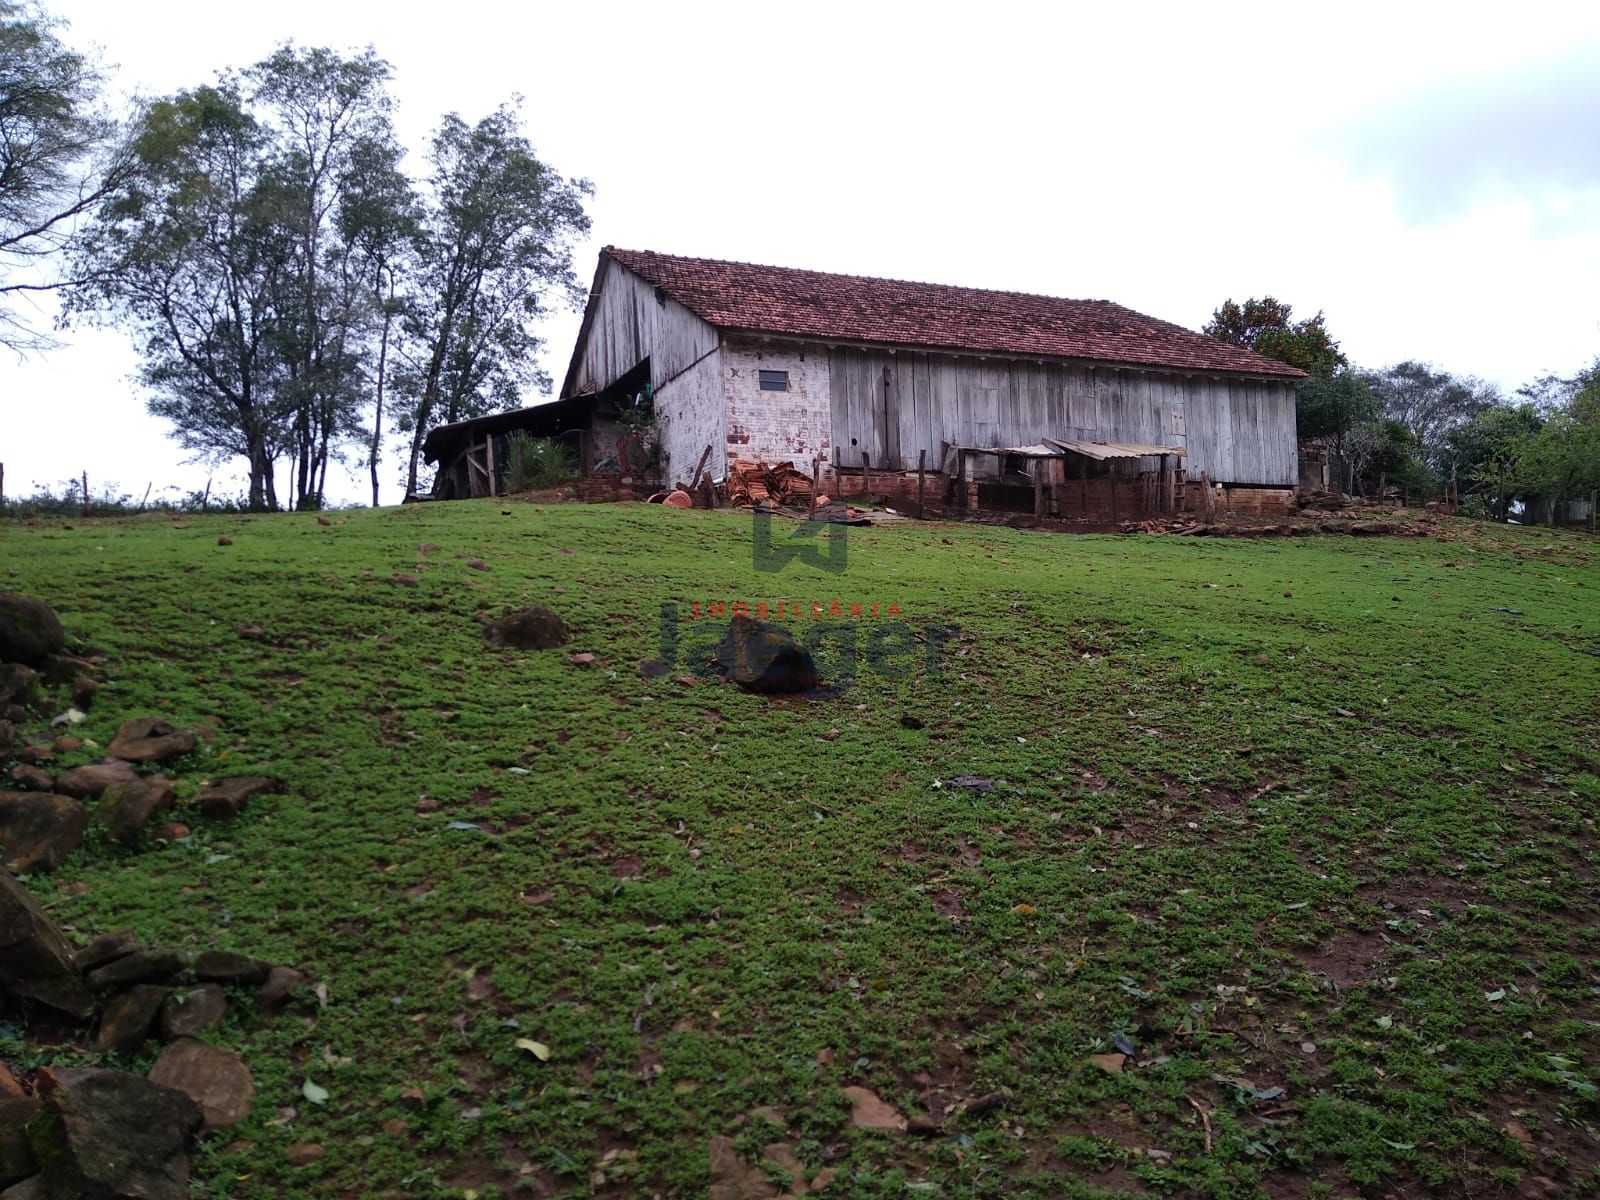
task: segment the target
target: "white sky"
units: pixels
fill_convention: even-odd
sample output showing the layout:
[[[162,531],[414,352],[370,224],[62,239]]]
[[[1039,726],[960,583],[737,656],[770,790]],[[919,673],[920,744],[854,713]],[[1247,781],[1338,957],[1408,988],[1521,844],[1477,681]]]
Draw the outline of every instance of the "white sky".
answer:
[[[446,110],[474,119],[519,92],[535,146],[558,170],[594,181],[593,238],[578,257],[586,281],[601,244],[1109,300],[1197,329],[1224,298],[1272,293],[1306,316],[1321,308],[1351,359],[1368,366],[1416,357],[1511,388],[1545,371],[1571,371],[1600,355],[1600,4],[1050,5],[577,3],[415,5],[328,0],[218,6],[214,0],[54,0],[75,44],[99,46],[123,92],[163,94],[258,60],[284,39],[345,49],[371,44],[394,65],[399,128],[417,169],[428,132]],[[0,451],[9,495],[89,470],[91,485],[202,487],[212,469],[190,464],[137,394],[132,347],[115,332],[75,330],[61,349],[24,363],[0,357]],[[559,381],[577,329],[576,315],[548,323],[546,365]],[[332,499],[361,500],[366,484],[332,471]],[[397,501],[398,445],[383,470],[384,502]],[[217,468],[217,489],[237,490],[238,473]]]

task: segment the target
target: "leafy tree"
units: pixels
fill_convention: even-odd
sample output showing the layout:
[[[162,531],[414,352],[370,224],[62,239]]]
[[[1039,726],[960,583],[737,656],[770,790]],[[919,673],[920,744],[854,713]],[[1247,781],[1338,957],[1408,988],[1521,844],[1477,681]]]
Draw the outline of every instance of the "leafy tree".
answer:
[[[283,449],[282,364],[277,352],[276,281],[294,257],[294,242],[276,221],[274,190],[263,170],[267,134],[246,108],[236,81],[225,77],[217,83],[152,104],[140,121],[134,146],[140,170],[103,201],[76,255],[79,282],[70,300],[75,309],[95,311],[131,330],[142,348],[141,378],[152,391],[150,411],[174,423],[180,444],[205,456],[245,458],[249,472],[249,505],[256,510],[277,508],[273,463]]]
[[[1373,424],[1379,411],[1376,399],[1360,373],[1341,369],[1330,373],[1316,373],[1300,385],[1296,395],[1297,429],[1299,439],[1325,442],[1337,461],[1349,465],[1353,437],[1361,430]]]
[[[1298,322],[1292,320],[1292,306],[1268,296],[1248,299],[1241,305],[1230,299],[1215,311],[1203,331],[1207,335],[1279,360],[1314,375],[1331,375],[1348,362],[1327,330],[1322,312]]]
[[[565,179],[537,158],[515,111],[504,106],[471,127],[455,114],[446,117],[432,142],[430,193],[418,246],[414,301],[406,315],[406,333],[412,345],[411,364],[401,377],[409,407],[402,424],[412,437],[406,493],[416,491],[421,444],[430,428],[517,405],[524,386],[550,386],[534,361],[542,340],[532,330],[552,298],[578,305],[582,294],[572,263],[572,243],[589,229],[582,201],[592,190],[586,182]]]
[[[320,508],[334,439],[355,432],[363,400],[362,343],[369,318],[377,311],[368,286],[364,222],[392,225],[397,218],[379,206],[379,199],[406,205],[409,189],[392,187],[394,164],[399,160],[390,123],[389,66],[371,50],[347,59],[327,49],[300,49],[286,44],[249,71],[254,101],[270,131],[277,218],[293,235],[297,251],[276,283],[278,351],[286,366],[295,503],[298,508]],[[374,168],[386,177],[376,185],[361,176]]]
[[[17,302],[32,294],[54,291],[73,282],[54,273],[53,262],[67,246],[78,221],[123,184],[136,163],[117,126],[99,107],[102,78],[94,63],[59,40],[59,24],[34,4],[0,0],[0,345],[19,351],[39,348],[48,342],[17,309]]]
[[[1413,434],[1425,463],[1442,478],[1450,476],[1449,433],[1500,401],[1496,388],[1471,377],[1459,376],[1416,361],[1405,361],[1379,370],[1364,372],[1364,379],[1378,401],[1385,416],[1398,420]]]
[[[1481,495],[1496,520],[1505,521],[1509,518],[1510,504],[1518,495],[1525,481],[1524,463],[1533,440],[1538,436],[1544,423],[1530,403],[1517,406],[1495,405],[1485,409],[1466,422],[1450,430],[1446,439],[1453,475],[1467,482],[1471,493]]]

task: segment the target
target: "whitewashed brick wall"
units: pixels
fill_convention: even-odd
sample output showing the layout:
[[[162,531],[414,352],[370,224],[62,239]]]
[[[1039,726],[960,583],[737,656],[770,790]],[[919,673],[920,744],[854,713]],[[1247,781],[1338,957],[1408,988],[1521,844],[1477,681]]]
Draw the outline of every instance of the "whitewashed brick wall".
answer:
[[[821,455],[826,465],[832,458],[828,353],[823,347],[774,347],[770,345],[729,343],[724,346],[722,357],[727,410],[726,445],[728,457],[769,462],[790,461],[806,472],[814,456]],[[788,371],[789,391],[761,391],[759,384],[759,370]]]

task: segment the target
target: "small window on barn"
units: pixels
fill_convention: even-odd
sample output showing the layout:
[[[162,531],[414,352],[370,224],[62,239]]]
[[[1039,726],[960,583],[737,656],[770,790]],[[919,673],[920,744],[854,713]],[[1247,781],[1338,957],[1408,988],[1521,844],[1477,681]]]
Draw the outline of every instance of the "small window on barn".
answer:
[[[761,370],[758,372],[760,390],[771,391],[789,391],[789,378],[787,370]]]

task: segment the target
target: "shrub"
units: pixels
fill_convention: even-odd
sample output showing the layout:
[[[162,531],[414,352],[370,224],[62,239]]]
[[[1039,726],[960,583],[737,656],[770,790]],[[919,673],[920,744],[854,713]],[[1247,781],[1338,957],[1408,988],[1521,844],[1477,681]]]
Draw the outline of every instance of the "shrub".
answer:
[[[510,493],[553,487],[569,481],[576,476],[576,466],[569,447],[558,440],[546,438],[533,438],[524,433],[517,432],[508,437],[506,487]]]

